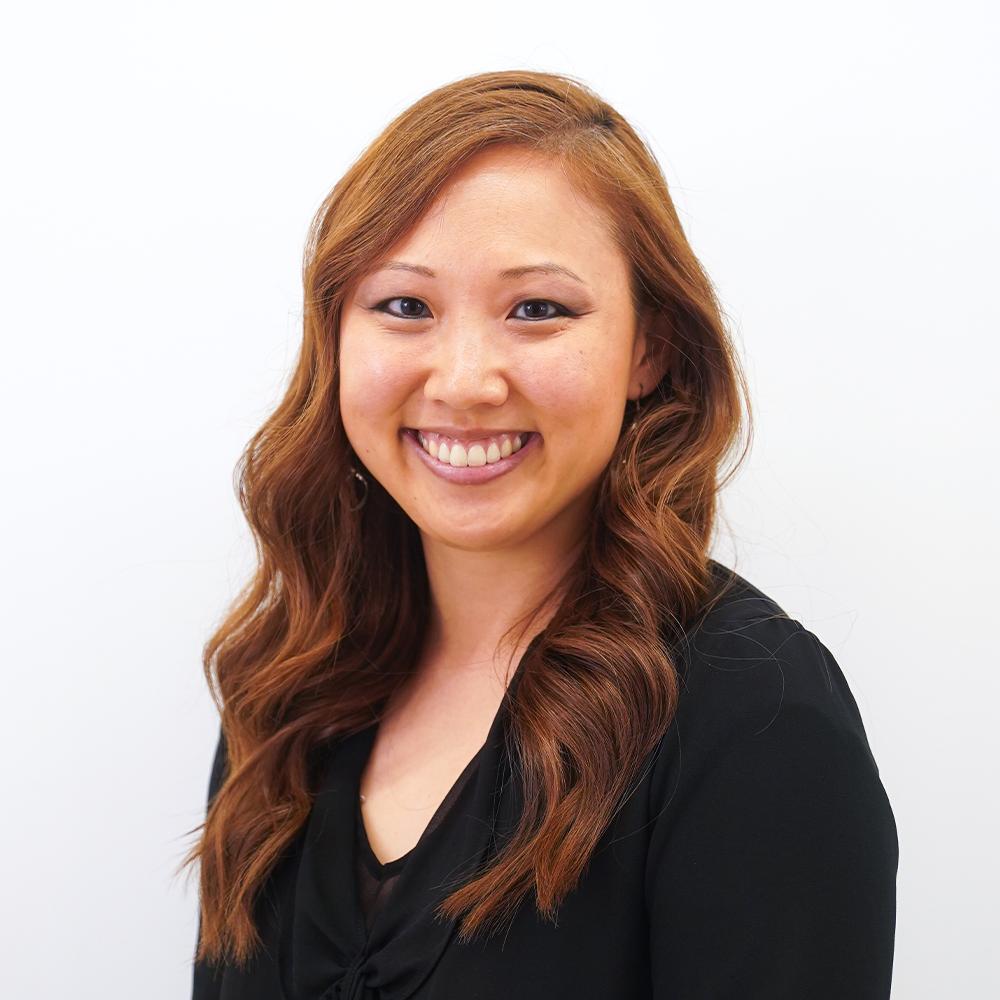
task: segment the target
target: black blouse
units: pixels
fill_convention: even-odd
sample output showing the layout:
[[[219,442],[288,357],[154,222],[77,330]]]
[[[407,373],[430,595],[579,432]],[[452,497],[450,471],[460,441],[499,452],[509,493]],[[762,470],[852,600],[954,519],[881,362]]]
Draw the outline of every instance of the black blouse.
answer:
[[[674,653],[683,682],[676,715],[553,923],[542,921],[529,898],[506,927],[486,940],[460,941],[453,925],[434,916],[438,903],[501,845],[519,816],[520,794],[505,747],[505,706],[497,714],[488,738],[414,849],[397,863],[379,869],[357,825],[359,779],[374,740],[374,727],[334,746],[309,822],[269,878],[256,913],[263,945],[247,966],[196,964],[193,1000],[467,1000],[653,998],[657,1000],[863,1000],[889,997],[895,917],[896,830],[854,700],[834,659],[818,640],[747,583],[735,576],[721,598]],[[225,760],[219,747],[210,795],[219,787]]]

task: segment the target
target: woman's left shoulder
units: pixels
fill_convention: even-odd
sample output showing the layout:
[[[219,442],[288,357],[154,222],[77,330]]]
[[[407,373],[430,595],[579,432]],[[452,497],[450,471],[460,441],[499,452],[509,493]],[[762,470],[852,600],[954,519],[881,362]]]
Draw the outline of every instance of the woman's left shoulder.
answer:
[[[681,719],[692,716],[705,725],[722,726],[734,736],[753,737],[778,724],[780,728],[791,716],[811,715],[867,745],[861,717],[846,678],[832,655],[815,635],[785,613],[773,600],[730,570],[712,566],[716,589],[710,602],[672,650],[680,680],[678,715]]]
[[[648,770],[647,798],[642,799],[646,831],[645,890],[654,946],[654,995],[695,997],[733,996],[886,998],[891,978],[898,848],[894,821],[854,698],[838,665],[819,640],[747,582],[717,568],[718,589],[712,603],[671,652],[681,681],[677,709]]]
[[[805,787],[819,795],[839,794],[862,810],[873,807],[872,796],[880,800],[879,812],[885,813],[887,805],[858,708],[845,677],[833,656],[814,634],[789,617],[775,602],[733,572],[714,565],[713,572],[717,585],[713,599],[671,652],[680,679],[677,711],[661,742],[651,771],[650,806],[654,813],[677,795],[717,783],[731,784],[757,796],[769,791],[776,795]]]

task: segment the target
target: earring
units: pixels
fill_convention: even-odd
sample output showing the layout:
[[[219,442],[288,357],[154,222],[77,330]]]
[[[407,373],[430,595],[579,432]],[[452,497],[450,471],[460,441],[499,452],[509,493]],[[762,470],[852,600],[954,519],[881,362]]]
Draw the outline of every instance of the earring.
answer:
[[[638,420],[642,408],[643,386],[641,383],[639,389],[639,394],[635,401],[635,408],[630,426],[630,430],[634,428]]]
[[[367,478],[355,469],[351,467],[347,478],[349,482],[354,479],[360,482],[363,487],[363,493],[359,502],[351,509],[356,512],[362,509],[367,501],[369,486]]]

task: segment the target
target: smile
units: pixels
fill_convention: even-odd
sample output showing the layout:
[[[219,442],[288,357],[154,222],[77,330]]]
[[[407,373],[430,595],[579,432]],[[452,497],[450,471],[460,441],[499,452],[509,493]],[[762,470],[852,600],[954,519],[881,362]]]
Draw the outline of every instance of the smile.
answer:
[[[489,435],[479,430],[476,437],[460,438],[441,433],[409,428],[405,431],[404,438],[431,472],[440,478],[457,485],[482,485],[501,477],[519,466],[526,456],[534,453],[541,442],[541,435],[536,432],[520,431],[501,432]]]
[[[519,451],[530,436],[529,432],[511,433],[502,433],[491,437],[472,440],[463,440],[431,432],[416,431],[417,439],[423,449],[433,458],[441,463],[455,468],[478,467],[500,463]]]

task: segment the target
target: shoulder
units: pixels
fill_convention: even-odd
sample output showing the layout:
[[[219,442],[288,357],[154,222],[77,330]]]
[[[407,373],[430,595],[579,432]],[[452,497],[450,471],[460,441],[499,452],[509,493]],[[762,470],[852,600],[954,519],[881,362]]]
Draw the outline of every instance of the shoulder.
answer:
[[[788,784],[819,790],[832,784],[876,787],[884,798],[856,702],[837,662],[816,636],[792,619],[772,600],[731,571],[714,567],[717,589],[709,605],[672,651],[680,682],[677,711],[659,747],[652,771],[651,808],[707,784],[735,785],[746,794],[760,795]]]
[[[788,616],[774,601],[733,572],[715,566],[716,593],[703,613],[691,626],[673,652],[680,679],[678,714],[697,717],[705,726],[711,721],[744,737],[761,732],[792,712],[813,712],[865,742],[864,732],[857,706],[845,678],[836,661],[816,636]]]
[[[722,981],[740,985],[725,996],[887,997],[892,962],[897,848],[895,825],[851,690],[835,661],[819,640],[746,581],[719,569],[716,598],[672,651],[681,682],[677,710],[648,771],[646,897],[657,945],[654,974],[663,995],[718,996],[705,987],[704,969],[713,967]]]
[[[228,770],[228,755],[224,736],[220,727],[220,733],[213,762],[209,783],[208,800],[210,805],[220,790]]]

